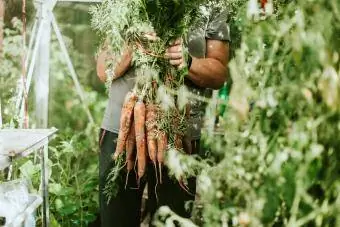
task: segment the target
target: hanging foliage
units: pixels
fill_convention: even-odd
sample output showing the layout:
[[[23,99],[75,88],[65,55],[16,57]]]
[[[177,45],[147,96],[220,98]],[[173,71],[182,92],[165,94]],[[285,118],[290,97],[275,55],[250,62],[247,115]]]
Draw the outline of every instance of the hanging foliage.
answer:
[[[340,100],[339,28],[340,2],[335,0],[303,1],[267,1],[264,8],[278,9],[274,11],[263,11],[260,1],[250,0],[238,11],[237,17],[242,31],[242,42],[229,66],[233,82],[230,98],[228,114],[220,119],[220,133],[213,135],[206,134],[206,141],[213,163],[202,168],[198,180],[198,200],[196,205],[195,220],[201,226],[339,226],[340,196],[339,166]],[[171,153],[173,174],[187,170],[190,165],[196,167],[203,163],[179,154]],[[161,210],[163,216],[170,214]]]

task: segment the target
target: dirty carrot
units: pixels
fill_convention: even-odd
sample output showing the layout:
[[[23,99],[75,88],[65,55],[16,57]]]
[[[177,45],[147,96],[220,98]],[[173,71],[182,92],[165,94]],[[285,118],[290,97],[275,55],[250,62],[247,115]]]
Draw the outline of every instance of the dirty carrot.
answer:
[[[131,92],[130,92],[126,95],[125,99],[122,110],[121,109],[120,127],[117,142],[116,149],[115,153],[113,157],[114,161],[118,156],[123,153],[125,144],[127,139],[130,128],[134,106],[136,102],[137,98],[135,94]]]
[[[136,140],[135,133],[135,128],[134,121],[132,121],[128,136],[126,143],[126,158],[127,172],[126,179],[125,188],[127,187],[128,179],[129,174],[134,167],[135,158],[134,153]]]
[[[156,131],[157,109],[157,106],[153,104],[147,104],[146,107],[146,130],[147,140],[148,152],[150,159],[152,162],[154,166],[156,179],[155,192],[157,197],[157,195],[156,190],[158,182],[157,171],[157,150]]]
[[[134,155],[133,153],[135,146],[136,143],[135,128],[134,120],[132,120],[132,124],[131,124],[129,132],[126,143],[126,163],[128,160],[132,160]]]
[[[181,177],[179,181],[179,184],[182,189],[190,195],[192,196],[196,196],[192,193],[191,194],[189,187],[188,189],[188,185],[187,187],[184,182],[183,177]]]
[[[134,112],[135,132],[136,139],[137,155],[137,165],[138,183],[139,185],[140,180],[145,173],[146,165],[146,151],[145,130],[145,104],[140,99],[136,104],[134,108]]]
[[[156,165],[157,153],[157,145],[155,140],[156,128],[156,123],[157,113],[156,106],[152,104],[147,104],[146,107],[146,124],[147,136],[148,152],[150,159],[154,164],[155,165]]]
[[[158,150],[157,155],[157,160],[159,168],[159,174],[160,182],[162,185],[162,166],[164,162],[164,156],[167,149],[168,141],[168,139],[166,134],[164,131],[160,130],[157,137],[157,146]]]

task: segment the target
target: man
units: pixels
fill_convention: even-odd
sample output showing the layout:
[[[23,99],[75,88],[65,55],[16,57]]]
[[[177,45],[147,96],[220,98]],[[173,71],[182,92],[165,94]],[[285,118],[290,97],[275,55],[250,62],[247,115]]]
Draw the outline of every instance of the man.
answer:
[[[153,215],[160,206],[167,205],[180,216],[190,218],[190,211],[185,209],[186,202],[193,201],[195,197],[196,185],[195,179],[188,179],[188,186],[191,193],[183,190],[177,182],[170,178],[167,174],[163,176],[163,184],[157,186],[157,192],[158,200],[156,200],[155,191],[155,183],[156,179],[154,169],[150,163],[145,178],[141,183],[139,189],[124,188],[124,182],[122,181],[117,194],[107,205],[105,196],[102,191],[105,185],[107,176],[113,165],[111,157],[116,145],[115,141],[118,136],[120,113],[125,95],[134,87],[134,68],[132,64],[132,50],[128,49],[122,56],[121,60],[114,70],[115,79],[113,81],[110,90],[109,101],[104,116],[100,138],[100,146],[101,150],[100,157],[100,208],[101,222],[103,227],[132,227],[139,226],[140,220],[140,213],[142,196],[144,188],[147,182],[149,188],[148,193],[148,211]],[[185,83],[190,91],[202,95],[210,97],[212,89],[218,89],[223,86],[227,75],[227,67],[229,55],[229,44],[230,40],[229,29],[227,22],[227,13],[216,10],[210,10],[209,14],[199,19],[190,31],[186,44],[188,47],[191,58],[187,63],[184,59],[181,40],[178,40],[169,47],[166,54],[171,64],[178,67],[189,66],[189,71]],[[192,139],[193,152],[198,154],[202,117],[204,116],[205,106],[203,103],[191,101],[191,111],[187,127],[187,136]],[[107,79],[106,75],[105,60],[109,57],[107,53],[103,52],[98,56],[97,69],[98,76],[103,82]],[[129,177],[128,185],[136,185],[136,177],[133,171]]]

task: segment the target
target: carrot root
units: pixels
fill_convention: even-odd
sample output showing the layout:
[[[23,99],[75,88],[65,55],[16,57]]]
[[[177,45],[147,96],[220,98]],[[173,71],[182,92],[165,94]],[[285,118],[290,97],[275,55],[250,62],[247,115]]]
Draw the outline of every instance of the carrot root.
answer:
[[[129,170],[126,175],[125,187],[125,191],[126,190],[128,182],[129,172]]]
[[[140,180],[145,173],[146,165],[146,151],[145,130],[145,104],[140,99],[135,105],[134,110],[135,130],[136,139],[137,153],[137,164],[138,182],[138,186],[140,182]]]
[[[123,153],[126,142],[129,133],[133,112],[136,101],[137,98],[135,94],[131,92],[129,92],[126,96],[124,102],[122,110],[121,109],[120,127],[117,141],[115,153],[114,152],[113,159],[115,160],[117,159],[119,155]]]
[[[162,183],[162,163],[158,163],[159,169],[159,181],[161,185]]]
[[[162,184],[162,166],[164,162],[164,153],[166,152],[167,148],[168,141],[166,133],[164,131],[160,131],[157,138],[157,146],[158,150],[157,155],[157,160],[159,167],[159,174],[160,184]]]
[[[136,181],[138,181],[138,173],[136,169],[138,168],[136,168],[137,166],[137,157],[135,160],[134,166],[134,170],[136,178]]]
[[[156,182],[154,190],[157,203],[159,201],[158,198],[157,189],[158,183],[157,170],[157,166],[155,162],[154,165],[156,178]]]
[[[188,187],[184,184],[183,180],[181,180],[183,179],[179,180],[179,184],[182,189],[190,195],[192,196],[196,196],[194,194],[190,192]]]

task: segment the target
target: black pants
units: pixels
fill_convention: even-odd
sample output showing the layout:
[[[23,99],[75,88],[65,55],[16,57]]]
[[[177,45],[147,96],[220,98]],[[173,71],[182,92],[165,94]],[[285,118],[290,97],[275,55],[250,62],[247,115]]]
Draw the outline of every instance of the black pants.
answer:
[[[190,193],[182,189],[178,181],[173,179],[168,176],[167,170],[164,166],[162,176],[162,184],[158,184],[156,189],[158,200],[156,198],[155,188],[156,184],[156,179],[154,166],[150,163],[147,167],[147,171],[145,175],[141,180],[139,189],[137,189],[136,173],[132,170],[128,178],[128,187],[125,187],[126,170],[121,171],[122,176],[118,182],[118,194],[107,203],[107,199],[103,192],[103,188],[105,187],[107,176],[113,166],[112,158],[111,157],[115,149],[118,135],[109,131],[101,130],[100,137],[100,141],[99,174],[100,180],[99,184],[100,196],[100,205],[101,227],[136,227],[140,226],[141,212],[141,204],[143,192],[146,184],[148,185],[148,192],[147,211],[152,217],[160,206],[166,205],[170,207],[170,209],[179,215],[186,218],[190,218],[191,214],[191,208],[187,209],[186,202],[194,201],[196,190],[196,179],[192,178],[188,179],[188,186]],[[193,153],[198,152],[199,148],[199,141],[193,141]]]

